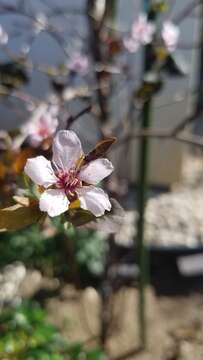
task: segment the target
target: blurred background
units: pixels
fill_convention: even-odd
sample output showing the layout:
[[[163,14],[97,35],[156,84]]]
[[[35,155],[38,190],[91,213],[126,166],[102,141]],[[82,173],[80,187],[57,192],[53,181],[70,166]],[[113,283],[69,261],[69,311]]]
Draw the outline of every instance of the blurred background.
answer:
[[[13,204],[12,196],[21,194],[23,165],[28,155],[47,154],[47,144],[44,135],[36,145],[32,140],[38,119],[49,116],[53,121],[49,130],[52,137],[58,129],[73,129],[79,135],[86,154],[103,138],[116,137],[117,141],[111,148],[108,154],[116,170],[103,185],[107,192],[120,203],[125,210],[112,235],[104,225],[97,230],[63,227],[58,217],[16,231],[0,232],[0,359],[79,360],[84,359],[199,360],[203,358],[203,188],[203,102],[203,1],[187,0],[124,0],[0,0],[0,208]],[[147,25],[155,26],[151,38],[146,40]],[[135,48],[128,48],[126,40],[134,41]],[[164,26],[168,24],[170,28],[164,38]],[[144,12],[145,20],[141,21]]]

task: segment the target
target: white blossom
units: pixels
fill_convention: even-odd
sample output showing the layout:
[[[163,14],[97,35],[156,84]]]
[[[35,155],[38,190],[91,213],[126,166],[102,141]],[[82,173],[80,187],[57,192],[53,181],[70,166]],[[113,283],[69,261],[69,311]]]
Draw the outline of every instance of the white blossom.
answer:
[[[163,25],[162,33],[162,37],[166,47],[167,47],[168,51],[171,52],[175,51],[175,50],[177,46],[180,34],[180,30],[179,29],[176,25],[169,21],[166,21]]]
[[[147,16],[144,14],[140,14],[137,20],[133,23],[131,32],[130,36],[124,39],[124,45],[127,49],[127,50],[131,52],[135,52],[139,49],[141,45],[145,45],[150,43],[152,41],[154,33],[155,33],[155,25],[151,22],[147,20]]]
[[[54,135],[58,126],[58,121],[57,117],[58,113],[58,106],[53,105],[49,105],[45,103],[42,103],[39,107],[35,109],[32,115],[26,124],[23,125],[21,129],[22,134],[26,137],[29,137],[30,142],[32,146],[36,147],[45,139]]]
[[[94,186],[113,172],[113,165],[108,159],[104,158],[95,159],[88,163],[83,165],[82,159],[85,157],[82,148],[81,143],[75,132],[66,130],[61,130],[57,133],[53,143],[53,155],[52,162],[42,156],[38,156],[27,160],[24,171],[32,180],[36,184],[44,187],[45,191],[40,195],[39,206],[41,211],[47,212],[49,216],[54,217],[59,215],[67,211],[72,200],[79,199],[81,209],[88,210],[97,217],[101,216],[107,211],[111,211],[111,204],[107,195],[102,189]]]

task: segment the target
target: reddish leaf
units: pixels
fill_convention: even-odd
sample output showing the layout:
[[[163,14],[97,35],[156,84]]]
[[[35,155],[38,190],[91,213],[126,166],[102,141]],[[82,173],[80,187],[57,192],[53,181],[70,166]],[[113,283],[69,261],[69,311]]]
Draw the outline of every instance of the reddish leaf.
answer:
[[[83,165],[99,158],[103,157],[110,148],[116,141],[116,138],[114,137],[110,137],[108,138],[103,140],[99,142],[96,146],[90,153],[86,155],[84,161],[83,160]]]

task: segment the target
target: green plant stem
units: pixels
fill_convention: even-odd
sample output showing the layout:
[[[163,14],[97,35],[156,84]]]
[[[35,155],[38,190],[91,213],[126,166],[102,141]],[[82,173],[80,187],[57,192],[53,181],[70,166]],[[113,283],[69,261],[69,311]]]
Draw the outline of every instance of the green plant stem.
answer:
[[[145,289],[147,284],[149,280],[149,268],[148,253],[147,248],[145,244],[144,234],[145,220],[145,210],[147,190],[147,179],[148,161],[149,141],[147,138],[143,138],[140,143],[139,174],[138,200],[138,213],[139,215],[137,225],[137,234],[138,256],[139,265],[140,269],[139,288],[139,328],[140,342],[142,347],[145,348],[146,346],[146,315],[145,310],[146,306],[145,301]],[[150,122],[150,117],[151,101],[149,101],[144,105],[143,114],[143,118],[142,129],[146,129],[149,128]]]
[[[138,307],[139,325],[139,332],[140,344],[142,348],[145,348],[147,343],[147,336],[146,332],[147,328],[146,323],[146,302],[145,291],[146,287],[149,282],[149,254],[145,242],[145,212],[147,192],[148,188],[147,179],[148,168],[149,154],[149,138],[143,138],[140,140],[139,157],[139,168],[138,191],[138,210],[137,233],[137,240],[138,260],[140,269],[139,288],[139,303]],[[146,130],[150,128],[151,108],[151,98],[145,102],[142,113],[142,124],[141,126],[142,130]],[[146,45],[144,56],[144,71],[150,70],[150,57],[151,47]],[[151,0],[143,0],[143,8],[147,15],[150,7]]]

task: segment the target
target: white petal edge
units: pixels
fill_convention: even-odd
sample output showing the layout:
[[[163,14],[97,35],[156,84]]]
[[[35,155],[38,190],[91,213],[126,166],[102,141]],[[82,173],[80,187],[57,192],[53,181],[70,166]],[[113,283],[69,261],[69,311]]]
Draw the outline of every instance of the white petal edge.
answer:
[[[40,210],[44,212],[47,212],[50,217],[54,217],[59,215],[63,213],[68,210],[69,203],[70,203],[66,195],[63,190],[59,189],[48,189],[41,195],[39,203]]]
[[[80,202],[81,209],[88,210],[97,217],[104,215],[105,211],[110,211],[111,209],[111,203],[110,203],[108,195],[100,188],[95,187],[91,186],[85,186],[77,190],[77,192]]]
[[[81,144],[80,140],[76,134],[76,133],[70,130],[62,130],[58,131],[54,139],[53,144],[53,162],[57,169],[62,170],[68,170],[72,167],[75,166],[76,163],[82,155],[83,153]]]
[[[100,158],[92,161],[86,166],[82,168],[79,174],[79,178],[83,181],[89,184],[94,185],[98,184],[98,183],[111,174],[114,169],[113,165],[109,160],[104,158]]]
[[[48,160],[43,156],[36,156],[38,157],[28,159],[24,168],[24,172],[30,177],[33,182],[37,184],[42,186],[47,187],[55,183],[56,183],[57,179],[55,175],[50,161]]]

